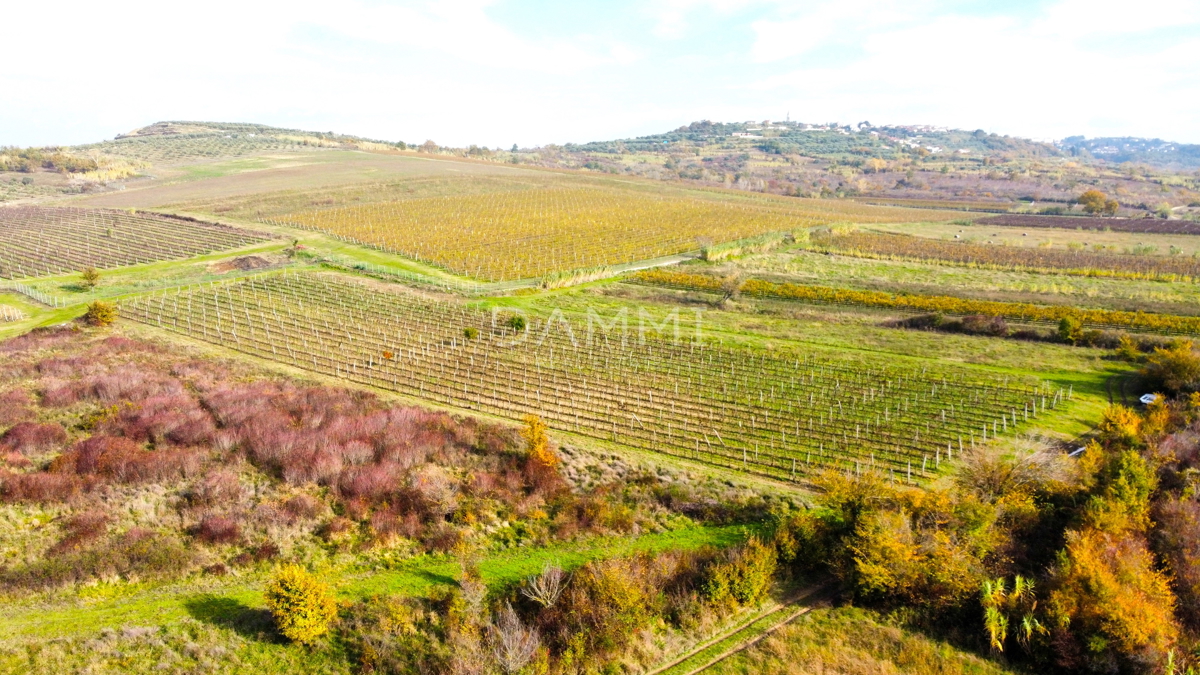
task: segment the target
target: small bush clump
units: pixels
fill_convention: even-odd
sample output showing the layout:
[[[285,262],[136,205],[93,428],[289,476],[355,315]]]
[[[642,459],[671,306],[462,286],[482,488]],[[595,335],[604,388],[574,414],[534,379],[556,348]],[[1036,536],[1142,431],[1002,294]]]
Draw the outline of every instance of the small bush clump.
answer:
[[[271,612],[282,635],[292,641],[305,645],[313,645],[328,632],[331,624],[337,614],[337,604],[330,593],[327,585],[319,581],[316,577],[300,566],[291,564],[281,566],[267,585],[264,594],[267,606]]]
[[[98,326],[106,326],[114,323],[118,316],[118,312],[117,308],[113,303],[97,300],[87,305],[87,310],[83,316],[84,321],[89,325]]]

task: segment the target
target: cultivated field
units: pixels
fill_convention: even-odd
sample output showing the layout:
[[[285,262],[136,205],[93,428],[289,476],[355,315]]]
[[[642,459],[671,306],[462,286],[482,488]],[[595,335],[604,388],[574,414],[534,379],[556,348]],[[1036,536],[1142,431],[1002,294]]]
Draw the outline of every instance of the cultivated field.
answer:
[[[536,277],[550,273],[630,262],[698,250],[713,242],[725,242],[773,232],[787,232],[849,219],[863,223],[930,219],[926,212],[846,204],[831,208],[829,204],[683,198],[623,190],[563,186],[563,188],[422,199],[307,210],[266,220],[271,223],[315,229],[395,252],[477,278],[495,281]]]
[[[1101,276],[1075,276],[1001,267],[982,267],[944,263],[937,260],[899,260],[838,254],[830,255],[797,247],[744,257],[707,270],[719,275],[737,272],[776,282],[802,283],[898,293],[938,295],[952,294],[961,298],[1062,305],[1186,315],[1200,313],[1200,283],[1164,283],[1159,281]]]
[[[458,407],[517,417],[534,408],[557,429],[781,479],[802,479],[826,467],[857,471],[875,467],[902,481],[920,482],[937,474],[942,462],[988,438],[1014,431],[1064,396],[1032,381],[980,376],[966,370],[798,352],[768,352],[707,346],[686,339],[678,345],[660,336],[626,339],[598,334],[601,329],[561,321],[531,322],[524,333],[493,319],[493,314],[454,303],[372,291],[369,287],[325,276],[286,275],[145,298],[122,308],[128,318],[304,368]]]
[[[105,268],[183,258],[219,250],[236,248],[269,239],[263,234],[216,224],[155,214],[96,209],[38,207],[0,207],[0,277],[17,278],[54,275],[80,270],[86,267]]]
[[[1178,255],[1158,255],[1114,252],[1099,244],[1088,250],[1079,245],[1072,249],[1057,249],[1046,246],[1014,246],[935,240],[898,234],[852,231],[814,234],[810,242],[811,250],[863,257],[896,260],[926,260],[982,268],[1003,268],[1038,271],[1072,276],[1107,277],[1192,282],[1200,278],[1200,258]]]
[[[1153,218],[1111,218],[1007,214],[982,218],[977,221],[980,225],[1098,231],[1111,231],[1154,234],[1200,234],[1200,223],[1183,220],[1165,220]]]
[[[1125,330],[1163,334],[1200,335],[1200,317],[1166,315],[1110,310],[1093,310],[1061,305],[1045,305],[965,299],[954,296],[901,294],[789,283],[778,283],[757,279],[749,279],[740,284],[740,291],[750,295],[823,304],[897,309],[920,313],[944,313],[962,316],[977,315],[996,317],[1025,323],[1054,325],[1067,317],[1077,319],[1084,325],[1096,328]],[[723,280],[713,275],[656,269],[638,272],[633,278],[636,282],[671,288],[715,292],[723,292]]]

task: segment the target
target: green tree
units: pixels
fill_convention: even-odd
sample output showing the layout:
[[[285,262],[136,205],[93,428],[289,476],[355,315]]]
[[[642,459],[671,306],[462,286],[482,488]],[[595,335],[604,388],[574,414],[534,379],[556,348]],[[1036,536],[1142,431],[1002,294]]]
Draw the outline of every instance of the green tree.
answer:
[[[1078,318],[1070,316],[1065,316],[1060,320],[1058,328],[1058,336],[1062,341],[1072,345],[1078,344],[1083,337],[1084,332],[1081,321]]]
[[[328,632],[330,625],[337,613],[337,605],[327,586],[299,565],[289,564],[279,568],[264,590],[265,601],[275,620],[281,634],[295,642],[310,646]]]

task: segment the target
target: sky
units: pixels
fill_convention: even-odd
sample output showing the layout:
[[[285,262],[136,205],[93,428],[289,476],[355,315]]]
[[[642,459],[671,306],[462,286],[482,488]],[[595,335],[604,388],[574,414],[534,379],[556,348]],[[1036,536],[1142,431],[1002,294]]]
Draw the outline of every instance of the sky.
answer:
[[[1040,139],[1129,135],[1200,144],[1200,0],[843,0],[800,2],[761,0],[456,0],[440,2],[207,0],[203,3],[65,1],[4,3],[6,68],[0,69],[0,146],[92,143],[163,119],[250,122],[408,142],[503,147],[603,140],[663,132],[697,120],[730,121],[790,119],[816,123],[930,124]]]

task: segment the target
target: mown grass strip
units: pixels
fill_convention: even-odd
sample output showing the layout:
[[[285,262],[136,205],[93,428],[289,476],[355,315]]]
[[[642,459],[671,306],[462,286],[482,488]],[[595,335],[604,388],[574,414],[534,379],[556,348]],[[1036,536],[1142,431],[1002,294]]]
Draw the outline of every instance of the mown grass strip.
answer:
[[[79,599],[67,605],[48,606],[38,602],[9,602],[0,612],[0,631],[4,640],[43,639],[130,625],[161,625],[178,622],[189,617],[212,623],[227,623],[236,620],[237,615],[262,609],[261,588],[266,576],[261,574],[226,583],[197,583],[194,579],[156,588],[139,590],[130,595],[93,600]],[[493,553],[480,562],[481,576],[492,590],[505,588],[537,572],[549,561],[570,570],[593,560],[672,549],[689,550],[708,545],[725,547],[742,542],[753,531],[749,526],[699,526],[633,537],[602,537],[537,549],[519,547]],[[417,557],[390,570],[365,572],[356,569],[328,570],[322,573],[342,598],[353,599],[388,593],[425,597],[436,586],[455,584],[459,568],[456,560],[445,555]]]
[[[816,605],[811,601],[815,597],[823,597],[820,588],[814,587],[805,589],[786,601],[769,606],[759,613],[752,619],[701,645],[689,654],[660,669],[652,671],[648,675],[692,675],[708,668],[732,654],[756,642],[779,627],[810,611]]]

